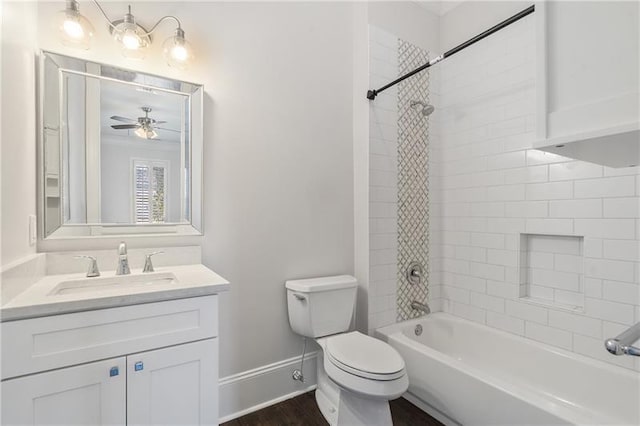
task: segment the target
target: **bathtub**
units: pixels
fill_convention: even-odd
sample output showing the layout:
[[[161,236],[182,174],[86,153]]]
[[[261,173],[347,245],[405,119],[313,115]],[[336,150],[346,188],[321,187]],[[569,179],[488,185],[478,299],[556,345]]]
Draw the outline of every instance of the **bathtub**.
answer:
[[[407,398],[446,424],[481,425],[550,425],[563,424],[640,425],[640,373],[612,365],[442,313],[435,313],[423,318],[400,323],[376,330],[376,335],[396,348],[405,360],[410,382]],[[415,335],[415,329],[419,324],[422,328],[422,335]]]

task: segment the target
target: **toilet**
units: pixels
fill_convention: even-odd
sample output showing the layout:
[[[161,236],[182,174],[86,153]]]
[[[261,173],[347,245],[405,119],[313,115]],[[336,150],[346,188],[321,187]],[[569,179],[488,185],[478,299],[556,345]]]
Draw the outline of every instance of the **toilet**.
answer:
[[[330,425],[392,425],[389,401],[402,395],[409,386],[404,361],[398,352],[387,343],[356,331],[349,332],[356,300],[357,282],[351,275],[336,276],[286,281],[289,320],[293,331],[305,337],[314,338],[321,348],[317,361],[317,379],[316,400],[321,412]]]

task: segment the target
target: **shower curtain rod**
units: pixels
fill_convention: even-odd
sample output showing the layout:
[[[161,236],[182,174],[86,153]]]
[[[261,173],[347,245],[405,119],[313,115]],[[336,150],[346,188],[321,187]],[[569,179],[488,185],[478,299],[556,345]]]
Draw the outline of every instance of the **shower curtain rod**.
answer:
[[[511,24],[532,13],[535,11],[535,4],[518,13],[476,36],[449,50],[425,64],[410,72],[402,76],[388,84],[376,90],[368,90],[367,97],[370,100],[374,100],[379,93],[418,73],[426,69],[448,57],[464,49]]]

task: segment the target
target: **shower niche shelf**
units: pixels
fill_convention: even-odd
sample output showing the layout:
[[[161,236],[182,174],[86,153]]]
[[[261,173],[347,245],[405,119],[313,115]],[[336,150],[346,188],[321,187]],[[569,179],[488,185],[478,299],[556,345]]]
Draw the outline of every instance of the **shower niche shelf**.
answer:
[[[584,278],[583,251],[584,237],[576,236],[529,234],[520,234],[520,299],[527,302],[576,312],[584,311]]]

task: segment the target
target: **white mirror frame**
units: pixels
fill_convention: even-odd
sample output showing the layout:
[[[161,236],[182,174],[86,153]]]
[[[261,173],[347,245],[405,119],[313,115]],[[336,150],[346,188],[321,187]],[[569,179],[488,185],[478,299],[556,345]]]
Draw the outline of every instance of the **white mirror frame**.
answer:
[[[40,236],[41,240],[51,240],[124,236],[192,236],[203,235],[203,131],[204,85],[197,84],[108,65],[41,50],[39,65],[38,107],[39,111],[38,176],[38,205]],[[47,155],[52,155],[47,151],[46,142],[48,136],[53,136],[58,143],[58,165],[62,166],[62,142],[63,132],[59,130],[62,124],[60,111],[63,100],[61,78],[62,72],[86,75],[94,78],[107,79],[137,86],[172,91],[189,96],[191,106],[189,151],[190,159],[190,193],[188,197],[190,217],[190,223],[142,224],[105,224],[101,223],[63,224],[63,209],[59,207],[57,216],[47,211]],[[47,91],[56,90],[58,98],[57,112],[50,118],[51,112],[45,117],[45,98]],[[56,81],[50,82],[46,81],[46,61],[51,61],[57,68],[58,72]],[[58,128],[57,135],[48,135],[49,127],[45,124],[56,121]],[[134,76],[136,81],[120,79],[113,76]],[[62,191],[60,181],[57,188]],[[58,177],[63,174],[58,170]],[[98,69],[98,73],[90,71]]]

